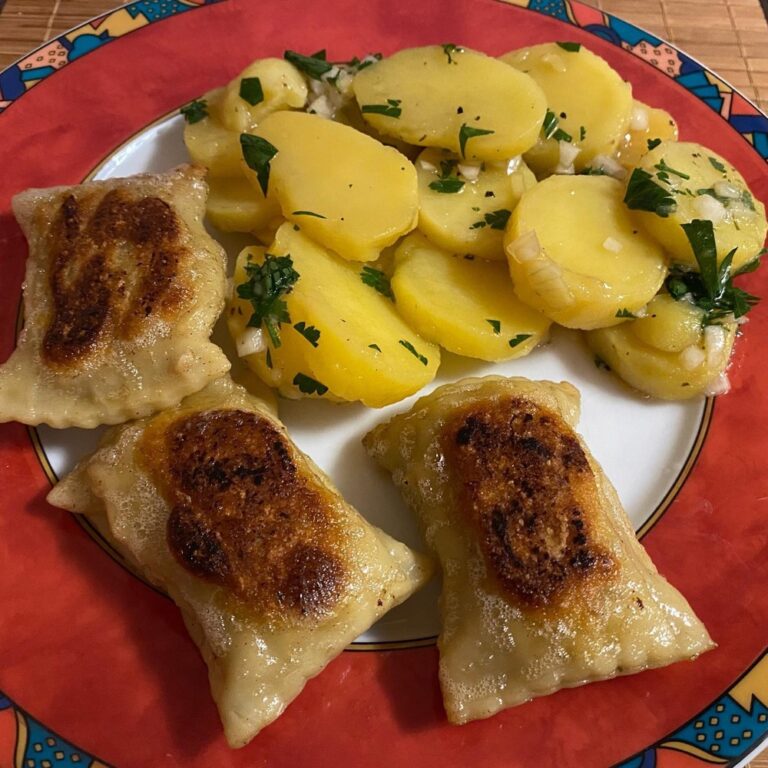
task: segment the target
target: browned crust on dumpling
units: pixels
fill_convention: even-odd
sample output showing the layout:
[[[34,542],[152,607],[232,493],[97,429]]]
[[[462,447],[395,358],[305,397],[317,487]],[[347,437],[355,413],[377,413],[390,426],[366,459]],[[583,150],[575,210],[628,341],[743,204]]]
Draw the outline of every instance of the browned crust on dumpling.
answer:
[[[167,541],[172,554],[187,571],[222,587],[257,614],[320,616],[334,607],[349,580],[340,547],[343,532],[333,513],[334,498],[302,462],[297,466],[294,450],[286,436],[267,419],[252,412],[228,409],[201,412],[171,420],[157,418],[149,425],[138,447],[142,460],[172,510],[167,525]]]
[[[109,326],[116,337],[130,341],[142,331],[142,322],[151,315],[169,319],[182,302],[183,292],[176,284],[176,278],[188,253],[184,238],[185,228],[171,206],[159,197],[131,195],[123,190],[112,190],[103,194],[93,191],[77,195],[69,193],[63,197],[47,234],[47,249],[50,254],[49,284],[52,300],[52,313],[42,344],[42,356],[48,364],[59,369],[75,367],[87,358]]]
[[[459,508],[475,531],[489,572],[507,597],[525,606],[540,607],[555,604],[570,586],[586,579],[609,576],[617,568],[609,553],[594,540],[589,519],[599,511],[598,492],[589,462],[576,436],[559,415],[525,399],[511,397],[494,401],[476,403],[453,414],[442,430],[442,443],[449,476],[453,479]]]

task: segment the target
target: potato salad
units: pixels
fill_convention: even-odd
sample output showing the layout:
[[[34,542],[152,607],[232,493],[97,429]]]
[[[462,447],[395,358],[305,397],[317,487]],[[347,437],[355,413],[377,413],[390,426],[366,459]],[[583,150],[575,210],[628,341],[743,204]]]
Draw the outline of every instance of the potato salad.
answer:
[[[514,50],[496,58],[451,42],[339,62],[329,61],[325,51],[256,60],[231,82],[184,107],[186,146],[193,160],[207,167],[210,189],[206,216],[221,231],[249,233],[255,242],[238,257],[226,319],[240,356],[259,378],[285,396],[357,401],[376,408],[401,400],[433,380],[443,350],[489,362],[525,356],[547,341],[553,323],[582,332],[597,362],[643,393],[670,400],[727,392],[727,368],[740,325],[757,299],[735,284],[733,279],[758,267],[767,228],[765,209],[727,159],[698,144],[678,141],[677,123],[669,113],[633,99],[632,88],[606,61],[579,43],[560,41]]]

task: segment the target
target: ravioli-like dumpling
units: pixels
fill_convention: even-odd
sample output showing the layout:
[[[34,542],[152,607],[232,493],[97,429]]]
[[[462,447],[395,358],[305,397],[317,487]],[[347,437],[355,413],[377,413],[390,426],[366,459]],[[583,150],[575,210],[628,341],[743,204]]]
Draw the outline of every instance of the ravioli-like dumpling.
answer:
[[[24,327],[15,350],[0,370],[0,422],[15,420],[28,424],[46,423],[56,427],[92,427],[138,418],[175,404],[226,372],[231,367],[224,353],[208,340],[213,326],[223,308],[226,288],[226,257],[222,248],[208,235],[202,225],[207,191],[202,167],[183,166],[167,173],[23,192],[13,199],[13,210],[30,244],[24,292]]]
[[[448,717],[452,723],[465,723],[563,688],[690,659],[713,647],[710,637],[683,597],[658,572],[637,540],[613,487],[574,430],[579,410],[578,392],[570,385],[490,377],[445,385],[416,403],[412,410],[376,428],[364,438],[369,452],[390,472],[408,502],[420,516],[428,545],[441,559],[444,583],[441,601],[443,628],[439,639],[441,688]]]
[[[342,498],[323,473],[293,445],[284,428],[261,402],[225,377],[186,399],[179,407],[108,431],[99,449],[52,490],[47,499],[56,506],[93,515],[104,509],[112,539],[119,551],[152,582],[165,590],[180,607],[189,631],[208,664],[210,684],[231,747],[242,746],[282,713],[308,680],[386,612],[410,596],[430,575],[429,562],[369,523]]]

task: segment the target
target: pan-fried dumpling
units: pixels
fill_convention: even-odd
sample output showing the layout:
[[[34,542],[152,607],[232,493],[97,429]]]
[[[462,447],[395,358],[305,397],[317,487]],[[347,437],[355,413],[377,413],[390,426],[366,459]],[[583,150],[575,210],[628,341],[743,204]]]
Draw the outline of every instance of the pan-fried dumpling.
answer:
[[[222,248],[207,234],[202,225],[207,190],[202,167],[183,166],[162,175],[148,175],[24,192],[13,198],[13,210],[29,242],[24,298],[25,325],[16,349],[0,370],[0,422],[14,420],[29,424],[47,423],[55,427],[91,427],[137,418],[174,405],[229,370],[228,358],[208,338],[223,307],[226,287],[226,257]]]
[[[488,376],[445,386],[417,402],[412,410],[373,430],[364,440],[369,451],[392,475],[408,502],[420,516],[427,542],[441,560],[444,582],[441,600],[443,629],[439,639],[441,688],[449,720],[457,724],[489,716],[500,710],[560,689],[692,658],[714,646],[705,629],[682,596],[658,572],[636,538],[613,487],[574,430],[579,410],[578,392],[569,385]]]
[[[243,746],[282,712],[308,680],[391,608],[408,598],[431,575],[428,561],[372,525],[344,501],[320,470],[294,446],[284,429],[267,408],[225,377],[186,399],[181,406],[110,431],[95,454],[84,461],[48,495],[51,503],[73,511],[97,512],[97,498],[106,513],[113,543],[148,579],[166,591],[180,607],[189,630],[208,664],[210,683],[230,746]]]

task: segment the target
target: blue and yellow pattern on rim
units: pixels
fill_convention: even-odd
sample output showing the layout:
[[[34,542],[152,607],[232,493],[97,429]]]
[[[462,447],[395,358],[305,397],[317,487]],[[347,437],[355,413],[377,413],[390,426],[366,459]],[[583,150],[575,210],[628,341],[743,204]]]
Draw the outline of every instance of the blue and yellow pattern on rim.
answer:
[[[682,726],[643,751],[618,764],[616,768],[692,768],[705,765],[734,766],[768,738],[768,649],[723,695]],[[722,79],[660,38],[601,11],[570,0],[500,0],[510,4],[550,16],[583,29],[639,57],[675,81],[714,110],[753,146],[762,158],[768,160],[768,118]],[[143,27],[201,7],[227,0],[137,0],[89,21],[48,42],[0,73],[0,114],[32,88],[68,64],[98,48]],[[38,721],[0,692],[0,764],[19,768],[107,768],[107,764],[71,744]]]

